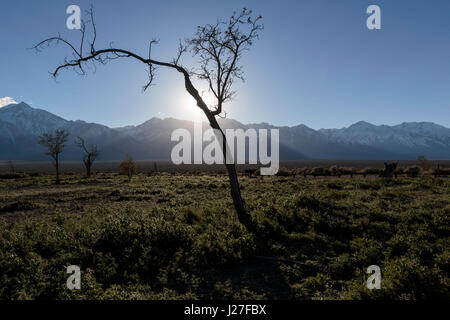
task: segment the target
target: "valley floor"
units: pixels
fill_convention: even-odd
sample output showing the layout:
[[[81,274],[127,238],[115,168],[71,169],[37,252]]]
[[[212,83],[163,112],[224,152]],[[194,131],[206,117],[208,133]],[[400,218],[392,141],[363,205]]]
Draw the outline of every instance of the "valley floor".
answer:
[[[418,299],[449,298],[450,224],[450,179],[429,177],[386,179],[375,177],[331,177],[314,179],[309,177],[240,177],[243,197],[256,225],[256,231],[250,234],[237,221],[229,194],[228,180],[225,175],[206,173],[199,175],[172,173],[138,174],[129,183],[126,178],[113,173],[100,173],[89,179],[76,174],[63,176],[61,185],[53,185],[54,175],[25,176],[17,179],[0,179],[0,299],[297,299]],[[379,265],[382,275],[381,290],[370,290],[366,288],[367,268],[371,265]],[[80,291],[66,289],[68,265],[79,265],[82,274]]]

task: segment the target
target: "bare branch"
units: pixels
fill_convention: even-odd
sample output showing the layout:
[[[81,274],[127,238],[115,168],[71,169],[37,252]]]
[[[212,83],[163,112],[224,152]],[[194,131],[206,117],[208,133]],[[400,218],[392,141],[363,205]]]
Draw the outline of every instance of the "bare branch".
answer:
[[[91,145],[89,149],[87,148],[85,144],[85,140],[79,136],[78,136],[75,141],[75,145],[76,144],[84,151],[83,162],[85,166],[88,178],[91,174],[92,165],[97,158],[99,153],[98,150],[97,145]]]
[[[179,44],[177,56],[173,61],[172,63],[175,65],[179,65],[179,61],[181,57],[188,49],[187,45],[186,47],[180,40]]]
[[[95,50],[94,48],[97,35],[96,27],[94,19],[94,13],[93,15],[94,10],[93,9],[93,5],[91,5],[89,15],[90,13],[91,22],[93,30],[93,39],[91,43],[91,54],[95,52]]]
[[[217,106],[216,110],[211,111],[214,116],[222,114],[223,103],[231,100],[236,93],[231,89],[235,79],[244,80],[242,67],[238,63],[244,51],[248,50],[258,36],[259,32],[263,27],[260,23],[261,16],[254,18],[251,11],[244,8],[237,16],[235,12],[230,19],[226,22],[218,20],[215,24],[210,24],[203,27],[198,27],[196,36],[188,41],[194,55],[198,57],[200,66],[194,73],[200,80],[207,80],[210,91],[214,94],[217,101]]]
[[[149,53],[148,57],[150,60],[151,56],[151,53],[152,45],[155,44],[159,43],[159,40],[155,39],[153,39],[150,41],[149,48]]]
[[[115,48],[110,44],[109,48],[98,50],[95,47],[97,32],[94,20],[93,8],[92,5],[89,11],[91,29],[93,33],[92,40],[89,44],[89,52],[84,52],[84,44],[86,37],[86,23],[82,21],[81,36],[79,49],[59,35],[42,41],[33,47],[38,51],[46,45],[62,42],[71,49],[71,58],[66,57],[63,62],[51,74],[56,78],[60,71],[71,68],[80,75],[86,74],[84,65],[91,63],[95,69],[95,63],[105,64],[112,60],[123,58],[132,58],[141,62],[148,66],[147,72],[148,80],[143,87],[143,91],[147,90],[152,84],[155,78],[157,66],[172,68],[183,74],[186,89],[196,100],[199,107],[212,116],[220,116],[223,111],[223,104],[233,99],[235,93],[232,89],[235,79],[244,80],[242,67],[238,63],[244,51],[248,50],[263,28],[260,22],[261,16],[254,18],[251,11],[244,8],[238,15],[234,14],[228,21],[221,21],[198,28],[195,37],[188,39],[184,43],[180,41],[176,57],[170,62],[159,61],[152,58],[152,46],[159,41],[155,39],[150,41],[148,59],[127,50]],[[198,79],[206,81],[210,92],[214,95],[216,101],[214,110],[209,110],[202,98],[191,82],[190,75],[195,75]],[[189,71],[179,64],[183,54],[189,50],[199,58],[200,68]]]

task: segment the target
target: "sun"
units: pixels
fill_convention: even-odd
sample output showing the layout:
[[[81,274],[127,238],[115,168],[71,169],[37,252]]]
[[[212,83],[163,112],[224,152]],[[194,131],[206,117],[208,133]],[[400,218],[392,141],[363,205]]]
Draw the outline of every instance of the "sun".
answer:
[[[192,96],[187,93],[182,96],[181,101],[181,105],[184,111],[184,118],[187,120],[202,121],[206,119],[204,114],[202,110],[197,106],[196,101]],[[213,108],[214,102],[213,95],[206,92],[202,93],[202,98],[209,108]]]

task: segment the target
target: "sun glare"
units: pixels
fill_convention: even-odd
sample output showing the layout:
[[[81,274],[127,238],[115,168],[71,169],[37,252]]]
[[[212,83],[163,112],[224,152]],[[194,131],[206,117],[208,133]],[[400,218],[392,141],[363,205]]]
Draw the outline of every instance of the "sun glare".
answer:
[[[184,111],[183,113],[184,115],[184,119],[189,120],[193,120],[198,121],[205,120],[205,117],[203,112],[197,105],[195,99],[190,96],[189,94],[185,94],[181,99],[181,105]],[[202,96],[203,99],[210,109],[211,108],[213,107],[214,101],[213,96],[210,94],[205,92]]]

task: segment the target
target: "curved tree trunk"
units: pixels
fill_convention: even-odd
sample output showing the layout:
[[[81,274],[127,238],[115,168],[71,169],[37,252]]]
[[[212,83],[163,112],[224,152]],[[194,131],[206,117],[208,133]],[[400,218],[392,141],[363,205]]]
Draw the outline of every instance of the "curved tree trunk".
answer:
[[[204,113],[208,120],[211,127],[219,131],[222,136],[223,145],[222,149],[224,162],[228,173],[232,200],[239,220],[249,231],[253,231],[253,225],[251,217],[246,210],[244,204],[241,194],[236,169],[234,163],[230,164],[226,164],[227,154],[227,150],[229,147],[226,140],[226,136],[217,121],[213,113],[209,109],[191,82],[189,75],[185,70],[180,68],[178,71],[184,74],[185,82],[185,88],[196,101],[198,106]]]
[[[205,114],[209,121],[211,127],[221,132],[223,145],[222,148],[224,162],[228,173],[230,185],[230,191],[233,202],[234,207],[237,214],[238,219],[249,231],[253,231],[253,225],[251,215],[246,211],[245,207],[244,202],[241,195],[239,183],[235,165],[234,163],[228,164],[226,160],[227,158],[227,149],[229,149],[225,134],[218,123],[215,117],[204,104],[202,100],[198,104]],[[228,154],[233,154],[230,150]]]
[[[88,178],[91,176],[91,165],[92,161],[91,159],[91,155],[90,153],[87,157],[86,162],[85,160],[86,174]]]
[[[248,214],[245,208],[243,199],[241,198],[240,188],[234,163],[232,164],[226,164],[227,169],[229,178],[231,190],[231,195],[233,202],[239,220],[250,232],[253,228],[253,226],[250,214]]]
[[[221,132],[223,140],[223,144],[222,151],[224,156],[224,160],[230,181],[231,195],[233,202],[239,220],[250,232],[254,229],[251,217],[246,210],[244,204],[240,191],[240,188],[236,171],[235,164],[227,164],[226,161],[227,157],[226,157],[228,146],[225,133],[223,131],[217,121],[214,114],[209,109],[199,94],[197,89],[193,86],[188,72],[182,68],[175,66],[176,70],[184,75],[185,83],[185,87],[188,92],[196,101],[198,106],[204,113],[208,120],[211,127]]]

